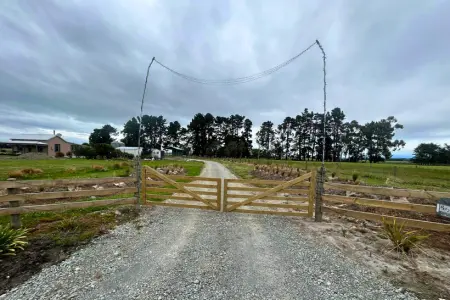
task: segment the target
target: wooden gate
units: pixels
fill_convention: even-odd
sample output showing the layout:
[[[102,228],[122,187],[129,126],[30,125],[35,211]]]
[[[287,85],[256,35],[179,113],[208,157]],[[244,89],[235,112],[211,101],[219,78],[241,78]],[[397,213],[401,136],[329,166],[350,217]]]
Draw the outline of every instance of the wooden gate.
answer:
[[[142,176],[143,177],[141,189],[143,205],[153,205],[192,208],[216,210],[220,210],[221,204],[221,198],[222,182],[220,178],[214,178],[172,175],[165,175],[150,167],[144,166]]]
[[[246,213],[270,214],[296,216],[313,216],[315,188],[315,170],[289,181],[266,180],[248,179],[250,180],[236,179],[224,179],[224,211],[232,212],[230,211]],[[242,208],[244,207],[254,207],[252,208]]]

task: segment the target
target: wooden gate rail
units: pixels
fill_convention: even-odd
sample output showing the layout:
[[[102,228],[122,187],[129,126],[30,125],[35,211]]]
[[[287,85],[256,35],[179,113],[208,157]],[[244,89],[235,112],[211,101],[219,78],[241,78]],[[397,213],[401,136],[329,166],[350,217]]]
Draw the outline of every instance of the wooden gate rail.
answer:
[[[169,175],[162,174],[156,170],[148,167],[144,167],[143,172],[144,179],[143,192],[143,204],[152,205],[205,209],[220,210],[221,206],[221,189],[222,183],[220,178],[198,177],[191,176]],[[181,203],[173,203],[163,202],[166,200],[174,200],[200,202],[206,205],[201,205]],[[194,190],[188,188],[203,188],[209,190]],[[148,199],[162,199],[162,201],[148,201]],[[186,180],[190,182],[178,182],[174,180]],[[159,181],[148,179],[155,176]],[[210,189],[214,189],[216,191],[211,191]]]
[[[79,185],[102,184],[108,183],[121,182],[128,183],[135,182],[137,178],[129,177],[110,177],[106,178],[92,178],[78,179],[74,179],[36,180],[19,180],[21,181],[14,180],[0,181],[0,189],[14,188],[33,187],[53,187],[58,186]]]

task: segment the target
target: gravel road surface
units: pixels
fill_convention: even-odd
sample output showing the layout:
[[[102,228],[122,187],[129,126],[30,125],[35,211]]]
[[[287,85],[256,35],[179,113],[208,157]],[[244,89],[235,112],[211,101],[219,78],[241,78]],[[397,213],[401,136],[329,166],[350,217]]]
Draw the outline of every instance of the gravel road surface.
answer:
[[[372,273],[342,254],[334,247],[310,237],[307,226],[299,226],[292,217],[231,213],[164,207],[145,209],[139,220],[141,229],[133,222],[120,226],[109,234],[101,237],[60,264],[45,269],[24,284],[4,295],[0,299],[310,299],[417,299],[381,279],[376,278]],[[221,177],[235,177],[225,168],[217,162],[207,162],[202,176]]]

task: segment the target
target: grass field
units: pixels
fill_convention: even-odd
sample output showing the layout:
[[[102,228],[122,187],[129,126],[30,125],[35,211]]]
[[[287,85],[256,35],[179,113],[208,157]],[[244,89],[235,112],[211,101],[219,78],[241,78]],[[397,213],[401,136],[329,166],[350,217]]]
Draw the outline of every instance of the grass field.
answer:
[[[5,180],[9,177],[8,174],[12,171],[16,171],[32,168],[42,170],[41,174],[26,175],[21,179],[49,179],[72,178],[91,178],[112,177],[129,176],[132,170],[133,165],[133,161],[96,160],[77,159],[54,159],[38,160],[10,159],[0,160],[0,180]],[[193,161],[182,161],[162,160],[160,161],[144,161],[143,164],[154,167],[175,164],[179,165],[185,168],[188,176],[195,176],[199,175],[204,163]],[[105,168],[102,171],[101,168],[92,166],[100,166]]]
[[[355,172],[358,176],[358,179],[362,182],[369,185],[386,186],[402,188],[420,189],[442,191],[450,190],[450,166],[424,166],[401,162],[397,163],[379,163],[375,164],[363,163],[347,163],[349,162],[335,163],[327,162],[325,165],[327,172],[327,177],[333,174],[340,179],[350,180]],[[321,162],[290,161],[259,159],[252,159],[236,160],[219,160],[225,165],[233,171],[237,175],[243,178],[251,178],[251,172],[254,168],[254,164],[282,164],[287,165],[305,170],[310,170],[321,166]]]

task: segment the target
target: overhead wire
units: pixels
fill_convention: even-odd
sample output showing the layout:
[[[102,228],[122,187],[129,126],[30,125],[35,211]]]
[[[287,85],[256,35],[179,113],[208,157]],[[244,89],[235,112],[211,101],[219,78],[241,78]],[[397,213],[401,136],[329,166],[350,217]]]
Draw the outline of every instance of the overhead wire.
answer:
[[[305,49],[293,57],[288,60],[269,69],[262,72],[247,76],[227,79],[203,79],[184,74],[169,67],[165,65],[156,59],[153,60],[162,67],[175,75],[189,81],[200,84],[209,85],[232,85],[241,84],[257,80],[264,77],[276,72],[294,61],[299,57],[305,53],[317,43],[315,42],[309,46]]]

